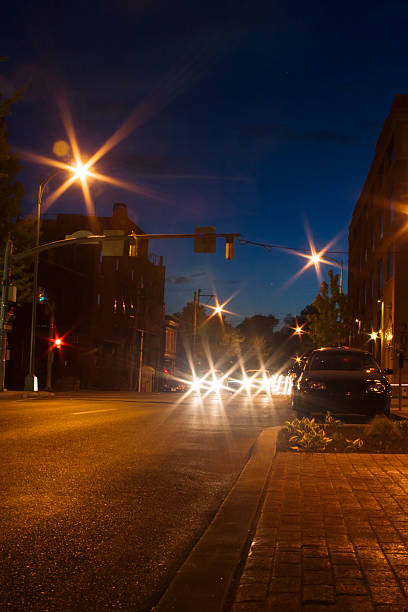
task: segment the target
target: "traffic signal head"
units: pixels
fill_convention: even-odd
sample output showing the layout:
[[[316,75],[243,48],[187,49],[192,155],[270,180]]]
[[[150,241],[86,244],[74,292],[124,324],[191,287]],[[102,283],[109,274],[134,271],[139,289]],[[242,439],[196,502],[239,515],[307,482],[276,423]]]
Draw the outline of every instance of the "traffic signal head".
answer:
[[[232,260],[234,256],[234,237],[230,235],[228,235],[225,240],[226,250],[226,259],[228,260]]]
[[[194,252],[199,253],[216,253],[216,244],[215,227],[196,227],[194,232],[196,236],[194,239]]]
[[[53,341],[53,348],[61,349],[62,343],[62,339],[58,337],[56,337]]]
[[[40,287],[38,289],[38,302],[41,303],[47,301],[47,295],[44,289]]]

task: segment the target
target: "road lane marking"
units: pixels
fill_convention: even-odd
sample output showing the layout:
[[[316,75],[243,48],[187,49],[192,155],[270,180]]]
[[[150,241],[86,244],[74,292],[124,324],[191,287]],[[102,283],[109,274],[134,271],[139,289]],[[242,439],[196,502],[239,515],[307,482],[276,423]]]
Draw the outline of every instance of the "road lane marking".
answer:
[[[89,411],[75,412],[71,414],[77,415],[88,414],[104,412],[111,411],[116,411],[119,409],[117,408],[112,408],[108,409],[92,410]]]

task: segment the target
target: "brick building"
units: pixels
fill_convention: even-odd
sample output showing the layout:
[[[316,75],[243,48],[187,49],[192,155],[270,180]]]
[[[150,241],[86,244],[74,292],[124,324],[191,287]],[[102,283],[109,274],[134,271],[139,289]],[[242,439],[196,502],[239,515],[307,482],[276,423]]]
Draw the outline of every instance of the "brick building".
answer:
[[[40,257],[39,272],[39,284],[48,298],[38,306],[37,329],[38,336],[35,371],[39,379],[39,387],[45,387],[47,368],[52,368],[52,386],[58,389],[71,387],[132,390],[151,391],[158,387],[159,372],[162,368],[162,350],[164,327],[164,293],[165,271],[161,257],[148,254],[148,240],[139,240],[137,247],[125,237],[132,232],[142,234],[142,230],[128,218],[126,204],[114,204],[112,217],[90,217],[84,215],[58,214],[55,219],[41,221],[41,244],[61,239],[78,231],[89,231],[119,236],[123,235],[124,239],[90,245],[77,244],[42,252]],[[21,386],[19,380],[28,369],[28,334],[18,340],[18,328],[28,330],[24,317],[18,316],[13,334],[10,340],[12,360],[9,365],[11,386]],[[49,328],[53,310],[55,317],[55,333],[63,339],[63,347],[53,350],[53,362],[51,367],[47,355],[50,344],[48,338],[54,335]]]
[[[352,307],[353,327],[351,337],[354,345],[369,347],[384,368],[394,368],[394,381],[398,375],[398,351],[406,349],[408,358],[407,336],[408,332],[408,196],[408,95],[396,95],[390,113],[385,121],[376,146],[374,157],[361,193],[355,207],[349,229],[349,295]],[[403,379],[408,378],[407,362],[402,371]]]

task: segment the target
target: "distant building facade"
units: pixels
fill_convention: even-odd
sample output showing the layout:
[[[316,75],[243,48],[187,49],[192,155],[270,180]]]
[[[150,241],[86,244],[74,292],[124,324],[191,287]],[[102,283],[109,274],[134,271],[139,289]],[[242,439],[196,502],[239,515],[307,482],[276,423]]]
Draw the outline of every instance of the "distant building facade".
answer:
[[[398,354],[403,351],[408,359],[408,143],[408,95],[396,95],[390,113],[385,122],[377,143],[374,157],[358,201],[355,207],[349,229],[349,262],[348,289],[352,310],[352,322],[351,339],[353,344],[370,349],[384,368],[393,368],[395,381],[398,375]],[[402,371],[403,379],[408,379],[407,358]]]
[[[81,230],[119,237],[124,239],[90,245],[78,244],[45,251],[40,255],[39,284],[47,299],[38,305],[37,330],[38,335],[35,372],[39,378],[40,387],[44,387],[47,377],[47,369],[51,368],[53,389],[74,387],[89,388],[152,391],[158,388],[162,361],[162,348],[164,328],[164,293],[165,273],[162,258],[148,254],[148,240],[140,239],[137,245],[126,238],[130,233],[143,234],[142,230],[128,218],[126,204],[114,204],[112,217],[89,217],[84,215],[58,214],[56,218],[42,221],[41,230],[41,243],[47,243],[62,239]],[[20,386],[16,379],[28,372],[28,337],[17,338],[17,328],[10,338],[12,360],[9,365],[11,386]],[[52,350],[52,365],[48,356],[51,338],[55,335],[63,339],[61,348]],[[52,312],[55,319],[55,331],[50,328]],[[15,327],[21,325],[18,315]],[[20,362],[20,372],[16,362]]]

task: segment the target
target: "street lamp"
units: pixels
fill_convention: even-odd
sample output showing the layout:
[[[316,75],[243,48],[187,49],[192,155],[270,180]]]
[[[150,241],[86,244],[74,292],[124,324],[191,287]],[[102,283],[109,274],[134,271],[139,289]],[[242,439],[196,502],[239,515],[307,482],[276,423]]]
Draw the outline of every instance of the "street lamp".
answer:
[[[324,254],[323,257],[320,254],[316,253],[308,257],[313,264],[325,263],[332,262],[336,264],[340,267],[340,282],[339,284],[340,294],[342,294],[343,276],[343,260],[338,260],[334,258],[329,257]]]
[[[38,382],[34,372],[35,368],[35,352],[36,328],[38,285],[39,252],[36,249],[34,257],[33,288],[31,318],[30,350],[29,361],[29,371],[25,379],[24,390],[38,391]],[[46,178],[39,181],[37,196],[36,233],[35,248],[39,248],[41,206],[45,190],[50,181],[58,175],[69,170],[74,174],[74,180],[80,179],[82,182],[89,173],[87,167],[79,163],[76,167],[67,166],[67,168],[56,170]]]

